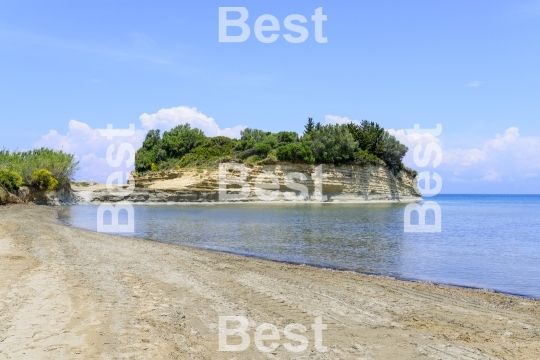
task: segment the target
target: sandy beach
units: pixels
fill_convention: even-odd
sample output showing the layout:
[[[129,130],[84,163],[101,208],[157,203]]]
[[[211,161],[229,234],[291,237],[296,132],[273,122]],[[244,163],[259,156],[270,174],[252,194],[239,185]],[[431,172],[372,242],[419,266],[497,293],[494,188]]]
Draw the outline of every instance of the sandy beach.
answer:
[[[0,208],[0,359],[497,359],[537,359],[540,355],[540,301],[484,291],[400,280],[286,264],[132,238],[101,234],[69,227],[59,222],[56,217],[59,208],[15,205]],[[249,321],[250,346],[243,352],[218,352],[219,316],[245,316]],[[274,324],[280,331],[279,348],[268,353],[260,351],[253,340],[256,327],[264,323]],[[303,335],[309,340],[307,350],[297,353],[287,350],[283,344],[291,341],[284,338],[283,329],[290,323],[302,324],[308,329]],[[317,350],[311,325],[320,316],[327,327],[323,332],[324,353]],[[240,338],[229,337],[229,344],[239,343]]]

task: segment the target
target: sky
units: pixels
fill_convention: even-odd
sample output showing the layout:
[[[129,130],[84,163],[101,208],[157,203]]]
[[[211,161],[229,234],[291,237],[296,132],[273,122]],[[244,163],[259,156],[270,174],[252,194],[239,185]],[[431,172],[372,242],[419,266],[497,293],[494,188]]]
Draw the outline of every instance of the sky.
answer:
[[[149,129],[158,128],[165,130],[184,122],[202,128],[208,136],[221,135],[236,137],[245,126],[270,131],[301,131],[309,116],[322,123],[369,120],[377,122],[410,147],[405,164],[420,171],[436,171],[443,180],[442,193],[540,193],[540,1],[293,1],[99,1],[3,1],[0,7],[0,146],[12,150],[47,146],[74,153],[81,164],[76,179],[104,181],[112,171],[104,159],[109,142],[96,131],[110,124],[119,129],[134,124],[137,130],[129,140],[138,147]],[[219,42],[219,7],[246,7],[251,36],[244,42]],[[442,149],[442,161],[436,168],[416,166],[413,156],[415,146],[435,141]],[[258,17],[269,13],[280,23],[278,35],[276,42],[263,43],[256,37],[255,24]],[[285,17],[296,13],[306,17],[307,40],[290,44],[283,35],[299,35],[284,28]],[[321,24],[326,43],[318,43],[311,15],[320,7],[328,19]],[[440,136],[406,134],[417,123],[423,128],[443,127]],[[228,35],[239,35],[240,28],[230,28]],[[238,18],[240,14],[230,13],[228,19]]]

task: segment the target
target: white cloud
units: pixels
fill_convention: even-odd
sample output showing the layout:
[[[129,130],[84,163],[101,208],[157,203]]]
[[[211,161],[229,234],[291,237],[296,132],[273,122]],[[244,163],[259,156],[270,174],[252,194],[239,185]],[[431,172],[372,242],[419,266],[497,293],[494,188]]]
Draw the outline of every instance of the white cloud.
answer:
[[[465,85],[465,86],[475,88],[480,86],[484,84],[483,83],[482,81],[474,81],[472,82],[471,82]]]
[[[247,127],[241,125],[229,128],[220,129],[213,118],[209,117],[197,110],[197,108],[195,107],[180,106],[171,108],[159,110],[157,113],[151,114],[144,113],[139,118],[144,129],[155,129],[168,130],[180,124],[189,124],[193,127],[199,128],[208,136],[216,136],[220,135],[232,138],[240,138],[240,132]]]
[[[76,175],[76,179],[87,180],[91,179],[104,182],[112,172],[120,170],[131,171],[133,167],[113,168],[108,165],[105,156],[107,148],[112,144],[115,144],[117,150],[121,143],[127,142],[133,145],[135,149],[140,148],[146,132],[138,129],[132,137],[118,137],[113,140],[109,140],[101,135],[97,129],[92,129],[88,124],[74,120],[70,120],[68,126],[68,132],[64,135],[60,134],[55,130],[51,130],[33,145],[37,148],[46,147],[61,150],[74,155],[79,164],[80,170]]]
[[[420,170],[413,162],[413,149],[420,144],[424,149],[428,143],[436,143],[443,149],[442,164],[435,170],[440,173],[443,178],[458,182],[509,182],[529,179],[540,178],[540,136],[521,136],[517,127],[508,127],[503,134],[497,134],[492,138],[479,147],[446,149],[441,139],[433,136],[428,133],[423,134],[413,133],[408,135],[404,129],[389,129],[387,131],[410,149],[403,160],[408,167]],[[357,121],[344,117],[328,115],[324,118],[326,123],[343,124]]]
[[[88,124],[75,120],[69,120],[68,131],[64,136],[56,130],[51,130],[34,143],[34,148],[46,147],[64,151],[75,155],[76,160],[80,162],[80,169],[76,176],[78,180],[92,180],[104,182],[112,172],[121,170],[129,171],[133,170],[133,166],[126,168],[111,168],[106,161],[106,150],[112,143],[118,148],[122,143],[129,142],[136,150],[140,147],[148,130],[153,129],[169,130],[178,124],[189,124],[204,131],[207,136],[214,136],[221,135],[233,138],[240,136],[240,132],[246,126],[236,126],[232,128],[220,129],[213,118],[206,116],[195,108],[182,106],[168,109],[162,109],[154,114],[142,114],[140,118],[142,129],[137,129],[132,137],[117,137],[112,140],[108,140],[99,133],[98,129],[91,128]]]
[[[444,152],[443,160],[443,164],[457,176],[471,176],[475,179],[491,181],[528,179],[537,177],[540,173],[540,137],[530,136],[521,136],[517,127],[511,127],[505,130],[504,135],[496,134],[494,138],[488,141],[482,146],[478,148],[464,149],[451,149]]]
[[[417,144],[421,144],[425,145],[429,143],[436,143],[442,146],[442,142],[441,142],[440,138],[434,136],[428,133],[421,134],[419,133],[415,133],[407,134],[405,130],[401,129],[399,130],[391,129],[387,129],[388,133],[394,136],[401,142],[411,148],[417,145]]]
[[[425,149],[428,143],[436,143],[443,149],[443,144],[440,138],[433,136],[428,133],[422,134],[417,133],[407,134],[405,130],[401,129],[397,130],[393,129],[388,129],[388,134],[395,136],[398,141],[407,146],[409,150],[403,159],[403,163],[407,166],[414,169],[417,168],[414,163],[413,156],[413,149],[418,145],[422,145],[422,148]],[[434,155],[432,161],[435,157]]]
[[[448,174],[453,181],[485,181],[489,182],[498,181],[510,181],[534,178],[540,176],[540,137],[530,136],[526,137],[519,135],[519,129],[515,127],[509,127],[502,135],[498,134],[481,146],[464,149],[459,148],[445,149],[441,140],[428,134],[406,134],[404,130],[387,130],[400,141],[410,148],[404,160],[405,165],[416,168],[412,158],[412,151],[417,144],[422,144],[424,148],[429,142],[436,142],[443,150],[442,164],[437,168],[437,172]]]
[[[347,117],[342,117],[334,115],[326,115],[325,118],[325,123],[328,124],[346,124],[351,123],[360,124],[360,121],[356,120],[352,120]]]

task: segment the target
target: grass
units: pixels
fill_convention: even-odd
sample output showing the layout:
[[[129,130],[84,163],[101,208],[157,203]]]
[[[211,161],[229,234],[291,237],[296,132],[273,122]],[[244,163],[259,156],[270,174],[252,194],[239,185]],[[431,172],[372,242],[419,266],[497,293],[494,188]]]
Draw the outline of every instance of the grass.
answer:
[[[78,182],[73,182],[73,185],[81,187],[88,187],[89,185],[89,183],[85,181],[82,181]]]

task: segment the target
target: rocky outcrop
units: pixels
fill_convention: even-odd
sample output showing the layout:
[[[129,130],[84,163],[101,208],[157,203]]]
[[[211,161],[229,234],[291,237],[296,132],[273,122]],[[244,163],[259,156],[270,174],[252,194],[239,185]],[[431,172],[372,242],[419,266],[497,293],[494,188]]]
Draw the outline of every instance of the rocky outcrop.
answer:
[[[421,200],[415,177],[407,172],[401,172],[395,175],[384,166],[330,165],[322,165],[323,178],[320,185],[313,175],[317,168],[313,165],[301,164],[279,163],[280,164],[252,165],[247,167],[245,182],[251,189],[248,196],[238,201],[261,201],[255,191],[255,180],[262,174],[272,174],[279,185],[279,196],[273,201],[299,201],[298,196],[301,193],[286,186],[286,174],[297,173],[305,175],[305,180],[294,179],[294,182],[307,188],[308,196],[304,201],[321,201],[321,196],[326,196],[327,202],[373,202],[377,201],[394,202],[417,201]],[[219,202],[219,169],[182,169],[139,176],[134,176],[135,190],[128,195],[112,194],[106,190],[82,192],[77,193],[82,202],[93,203],[127,201],[136,203],[153,202],[157,203],[172,202]],[[233,171],[228,174],[232,178],[240,176],[240,172]],[[235,189],[233,185],[228,185],[227,190]],[[237,184],[236,189],[241,189]]]
[[[13,204],[17,204],[22,202],[17,196],[11,193],[4,189],[5,188],[0,187],[0,205]]]
[[[75,193],[69,187],[53,190],[42,190],[34,188],[21,187],[18,192],[19,198],[25,203],[32,203],[40,205],[49,205],[53,206],[66,205],[70,205],[75,204],[79,202],[79,200]]]
[[[0,187],[0,205],[3,205],[7,204],[8,198],[8,194],[9,194],[4,188]]]
[[[51,191],[49,190],[42,190],[23,186],[18,190],[16,195],[8,192],[4,189],[0,187],[0,205],[21,203],[26,204],[49,205],[55,206],[62,205],[72,205],[80,202],[78,197],[68,188],[60,189]]]

